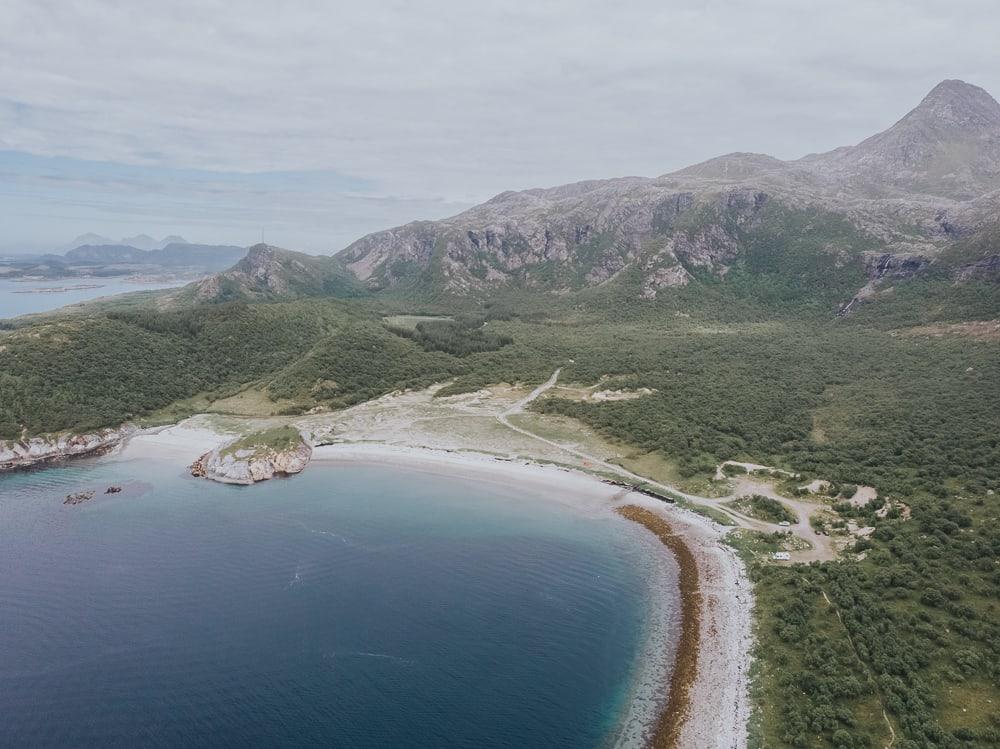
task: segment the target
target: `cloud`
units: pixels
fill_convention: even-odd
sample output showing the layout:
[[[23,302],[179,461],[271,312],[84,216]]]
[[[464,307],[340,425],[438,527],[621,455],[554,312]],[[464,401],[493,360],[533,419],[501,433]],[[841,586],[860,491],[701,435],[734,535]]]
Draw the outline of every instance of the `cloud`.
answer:
[[[0,7],[0,119],[0,145],[9,151],[167,170],[195,169],[220,174],[297,173],[355,175],[373,195],[412,197],[390,203],[414,209],[479,201],[499,191],[626,174],[659,174],[727,151],[748,149],[790,158],[856,141],[898,119],[941,78],[960,77],[998,92],[1000,79],[993,52],[1000,11],[993,2],[847,1],[831,5],[793,1],[650,0],[609,3],[592,0],[373,2],[367,4],[302,0],[233,3],[214,0],[121,3],[102,0],[6,0]],[[308,194],[343,195],[326,183]],[[358,204],[346,199],[331,210],[354,210]]]
[[[179,233],[198,241],[245,244],[259,241],[261,230],[269,242],[320,252],[334,252],[368,232],[424,215],[441,216],[454,214],[467,206],[434,199],[380,194],[368,181],[326,171],[240,173],[89,162],[62,157],[42,157],[0,150],[0,223],[5,227],[5,251],[47,250],[86,229],[113,236],[141,231],[158,235]]]

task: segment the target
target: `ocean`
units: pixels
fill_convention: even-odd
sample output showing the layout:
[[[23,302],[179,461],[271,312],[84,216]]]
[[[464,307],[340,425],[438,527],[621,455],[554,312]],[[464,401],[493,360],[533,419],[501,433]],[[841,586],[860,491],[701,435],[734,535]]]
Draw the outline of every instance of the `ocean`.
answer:
[[[49,280],[0,279],[0,319],[53,310],[64,306],[122,293],[178,287],[191,280],[164,280],[157,282],[137,282],[118,277],[104,278],[72,278]],[[65,291],[51,292],[40,292],[34,290],[93,285],[99,288],[69,288]]]
[[[0,746],[367,747],[605,747],[613,744],[636,689],[650,635],[649,618],[657,579],[635,534],[646,532],[611,513],[594,513],[528,495],[514,486],[371,465],[312,465],[299,476],[243,488],[192,478],[171,462],[105,457],[0,477]],[[78,506],[63,505],[65,494],[95,489],[96,497]],[[120,494],[102,494],[110,484],[123,487]]]

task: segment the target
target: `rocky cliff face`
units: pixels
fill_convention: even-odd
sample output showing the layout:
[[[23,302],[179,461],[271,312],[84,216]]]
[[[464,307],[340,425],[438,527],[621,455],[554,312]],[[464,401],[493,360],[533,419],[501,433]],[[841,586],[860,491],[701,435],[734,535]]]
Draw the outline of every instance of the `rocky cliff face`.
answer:
[[[202,455],[191,467],[192,475],[206,478],[223,483],[247,485],[270,479],[277,475],[291,475],[301,472],[308,464],[312,455],[312,446],[300,438],[294,445],[279,449],[253,447],[233,449],[229,446],[223,446]]]
[[[390,288],[418,281],[436,283],[456,293],[502,287],[559,290],[582,288],[606,283],[628,269],[639,268],[646,279],[644,294],[655,295],[659,289],[688,283],[695,268],[722,275],[739,252],[739,233],[751,227],[769,199],[768,192],[739,187],[717,193],[699,195],[651,180],[628,179],[520,193],[506,193],[453,219],[437,222],[421,222],[367,236],[346,249],[340,256],[351,270],[372,289]]]
[[[438,222],[419,222],[366,236],[337,255],[357,277],[373,290],[414,286],[435,288],[458,294],[507,288],[523,288],[561,292],[606,284],[625,277],[634,280],[636,294],[649,299],[669,288],[686,285],[704,273],[723,279],[733,267],[747,267],[748,248],[782,243],[790,234],[805,239],[821,262],[833,254],[860,274],[873,272],[871,255],[879,256],[874,272],[909,271],[918,255],[929,263],[944,247],[983,228],[1000,207],[1000,105],[981,89],[959,81],[944,81],[896,125],[858,145],[787,162],[759,154],[734,153],[657,178],[627,178],[586,182],[554,188],[504,193],[458,216]],[[858,236],[853,244],[824,236],[825,227],[807,217],[828,213],[848,221]]]
[[[84,434],[64,433],[34,437],[24,441],[0,441],[0,471],[27,467],[37,464],[71,457],[98,454],[118,446],[137,430],[133,425],[125,425],[115,429],[106,429]]]
[[[919,254],[909,253],[866,253],[863,258],[866,274],[870,281],[877,282],[887,278],[894,279],[908,279],[916,276],[930,265],[931,261],[928,257]]]

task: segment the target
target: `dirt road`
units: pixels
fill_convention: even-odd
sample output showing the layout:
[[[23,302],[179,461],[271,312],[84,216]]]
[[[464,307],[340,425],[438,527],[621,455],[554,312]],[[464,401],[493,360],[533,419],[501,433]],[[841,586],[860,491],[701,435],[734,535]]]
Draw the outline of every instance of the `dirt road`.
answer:
[[[562,368],[557,368],[546,382],[496,416],[498,422],[513,431],[586,461],[603,471],[614,474],[637,484],[644,484],[693,504],[712,508],[730,517],[737,527],[763,532],[788,531],[809,545],[807,550],[790,552],[792,561],[797,562],[823,561],[836,558],[838,554],[831,537],[815,533],[809,523],[810,515],[822,508],[815,504],[778,495],[769,484],[746,477],[741,477],[734,492],[724,497],[712,498],[685,493],[677,488],[634,473],[616,464],[608,462],[579,449],[548,439],[510,422],[510,417],[523,412],[530,403],[556,385]],[[788,528],[750,517],[725,504],[739,497],[754,493],[780,500],[797,516],[797,522]]]

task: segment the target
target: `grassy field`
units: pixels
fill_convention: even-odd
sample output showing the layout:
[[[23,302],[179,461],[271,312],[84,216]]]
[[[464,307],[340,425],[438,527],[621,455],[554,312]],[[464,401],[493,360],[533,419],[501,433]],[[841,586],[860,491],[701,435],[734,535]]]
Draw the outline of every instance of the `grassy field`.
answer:
[[[381,318],[387,326],[411,330],[416,330],[418,325],[423,322],[449,322],[455,319],[451,316],[437,315],[392,315]]]
[[[253,432],[243,436],[229,444],[220,453],[224,455],[232,455],[244,450],[255,451],[261,450],[279,452],[293,448],[301,443],[302,439],[298,430],[289,426],[277,426],[269,429]]]

